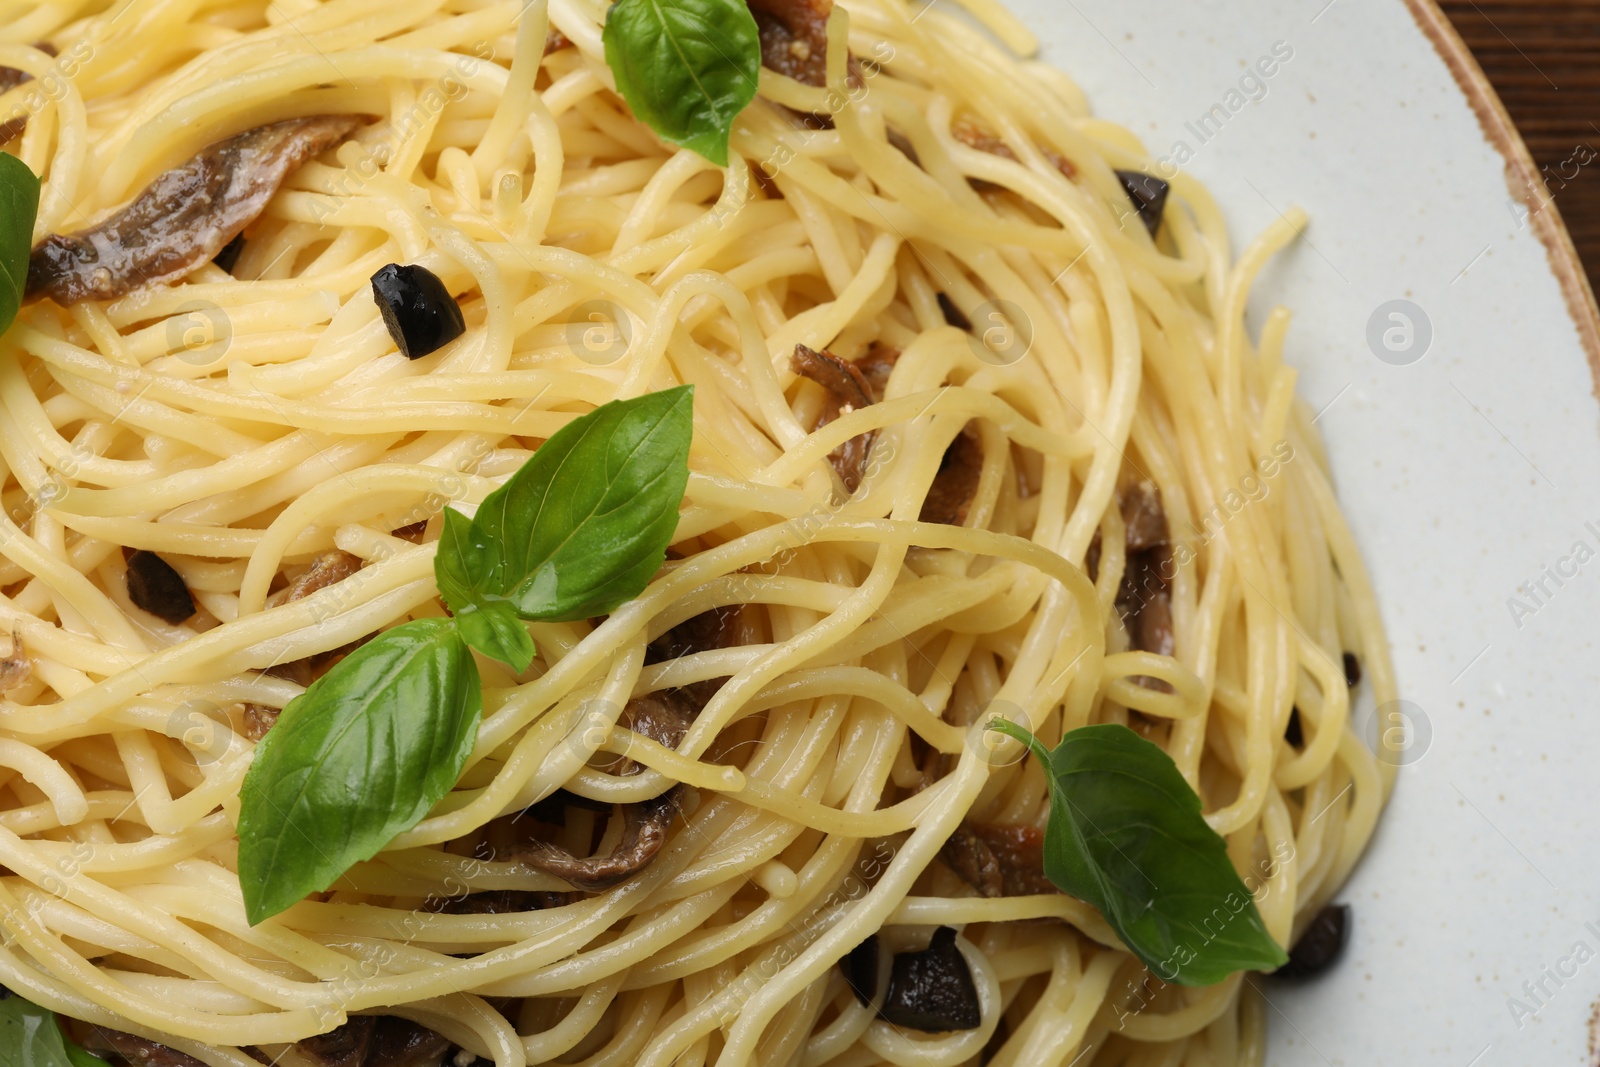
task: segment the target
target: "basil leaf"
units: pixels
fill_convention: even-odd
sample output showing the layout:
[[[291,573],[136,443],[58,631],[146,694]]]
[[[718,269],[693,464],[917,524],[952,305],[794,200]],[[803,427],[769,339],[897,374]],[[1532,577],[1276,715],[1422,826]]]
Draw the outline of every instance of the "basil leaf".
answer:
[[[505,600],[522,619],[563,621],[603,614],[639,594],[662,564],[676,526],[688,475],[687,460],[692,433],[692,386],[683,386],[628,400],[611,402],[573,421],[549,438],[508,482],[487,496],[470,522],[448,510],[435,566],[438,585],[453,613],[466,617],[474,607]]]
[[[1161,980],[1185,986],[1211,985],[1241,970],[1272,970],[1286,962],[1287,955],[1266,930],[1251,896],[1228,858],[1225,841],[1204,821],[1199,800],[1168,754],[1124,726],[1111,724],[1075,728],[1053,752],[1023,727],[998,718],[989,726],[1027,744],[1049,771],[1051,807],[1045,839],[1044,870],[1055,886],[1097,907],[1121,939]]]
[[[290,704],[259,746],[241,789],[239,875],[249,921],[253,926],[312,893],[325,890],[354,863],[371,858],[398,834],[416,825],[455,784],[474,745],[483,706],[477,666],[451,619],[421,619],[398,625],[358,648]]]
[[[65,1037],[53,1012],[14,995],[0,1001],[0,1067],[106,1067],[106,1062],[88,1053]]]
[[[520,620],[509,602],[501,600],[468,607],[456,619],[461,637],[473,648],[493,658],[509,664],[519,673],[527,669],[535,654],[535,646],[524,622]]]
[[[41,186],[40,181],[20,159],[0,152],[0,333],[4,333],[11,325],[20,309],[25,288],[32,243],[32,232],[37,212]]]
[[[755,96],[761,56],[758,27],[744,0],[618,0],[609,10],[603,31],[605,57],[620,91],[635,114],[666,141],[693,150],[719,166],[726,166],[732,122]]]

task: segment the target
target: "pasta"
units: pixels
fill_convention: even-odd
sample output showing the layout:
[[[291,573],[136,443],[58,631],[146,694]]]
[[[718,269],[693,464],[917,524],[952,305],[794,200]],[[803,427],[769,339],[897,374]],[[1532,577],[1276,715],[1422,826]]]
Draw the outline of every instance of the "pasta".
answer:
[[[1284,350],[1289,312],[1275,308],[1251,338],[1244,311],[1255,277],[1306,221],[1291,212],[1234,259],[1218,205],[1188,174],[1163,172],[1164,211],[1118,176],[1156,168],[1131,132],[1095,118],[1068,77],[1034,59],[1030,34],[995,4],[846,0],[826,16],[826,50],[784,45],[824,74],[819,84],[763,68],[756,102],[734,124],[728,168],[663,143],[623,105],[605,61],[599,0],[0,0],[0,64],[28,75],[0,96],[0,115],[26,118],[7,148],[45,180],[34,239],[89,227],[219,139],[290,118],[360,114],[366,123],[285,175],[229,264],[202,254],[179,282],[78,302],[30,301],[0,346],[0,619],[15,634],[0,709],[0,983],[86,1027],[135,1035],[213,1067],[313,1061],[302,1042],[366,1015],[406,1019],[446,1038],[458,1063],[960,1065],[1261,1063],[1266,1013],[1253,977],[1189,989],[1154,978],[1091,906],[1060,892],[981,892],[949,843],[988,827],[1046,828],[1046,771],[984,727],[997,714],[1054,743],[1085,723],[1124,723],[1163,748],[1199,796],[1274,939],[1288,946],[1335,895],[1368,841],[1394,776],[1352,725],[1349,653],[1380,706],[1396,693],[1376,602]],[[430,815],[324,893],[251,927],[236,874],[238,793],[259,734],[339,651],[398,621],[444,616],[432,570],[444,506],[473,507],[557,430],[600,404],[687,383],[696,386],[689,483],[669,561],[641,595],[600,620],[530,623],[539,656],[525,673],[481,658],[485,715],[466,773]],[[933,1034],[892,1024],[858,999],[838,963],[873,934],[891,953],[924,949],[938,927],[957,927],[981,1022]],[[654,861],[593,893],[501,853],[518,813],[567,798],[558,842],[579,857],[617,847],[624,820],[596,810],[654,799],[681,782],[680,811]],[[416,361],[397,352],[368,284],[390,262],[425,266],[459,297],[466,333]],[[635,701],[695,693],[694,718],[675,746],[628,727]],[[166,573],[174,569],[193,600],[165,621],[129,591]]]

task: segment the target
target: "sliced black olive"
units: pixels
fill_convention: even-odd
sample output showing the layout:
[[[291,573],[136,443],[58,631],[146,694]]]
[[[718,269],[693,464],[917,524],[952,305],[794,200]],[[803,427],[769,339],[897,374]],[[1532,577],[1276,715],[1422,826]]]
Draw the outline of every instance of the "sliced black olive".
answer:
[[[871,934],[839,961],[841,969],[856,998],[862,1006],[870,1006],[877,989],[880,957],[877,935]]]
[[[1298,749],[1302,746],[1304,741],[1302,725],[1298,707],[1293,707],[1291,712],[1284,735],[1285,740],[1293,747]]]
[[[1154,176],[1135,171],[1116,170],[1115,174],[1121,181],[1140,218],[1153,239],[1159,229],[1170,189],[1169,183]]]
[[[1362,672],[1359,658],[1353,653],[1347,651],[1343,653],[1343,667],[1347,685],[1353,688],[1361,682]]]
[[[939,927],[926,951],[901,953],[894,956],[888,990],[879,1016],[894,1025],[926,1032],[940,1032],[975,1029],[981,1025],[981,1012],[970,968],[956,945],[956,930],[951,927]]]
[[[1348,938],[1350,909],[1348,905],[1327,905],[1309,924],[1289,953],[1289,961],[1273,973],[1278,977],[1303,978],[1317,975],[1328,969],[1340,956]]]
[[[213,263],[231,275],[246,242],[242,232],[233,237],[213,258]]]
[[[196,610],[191,594],[180,575],[165,561],[153,552],[138,549],[127,556],[126,584],[129,597],[137,607],[173,625],[181,623],[195,614]]]
[[[460,336],[465,330],[465,322],[459,305],[438,276],[420,265],[403,265],[391,263],[381,268],[371,278],[375,300],[388,330],[403,355],[414,360],[432,353]]]
[[[948,295],[943,292],[938,292],[937,299],[940,307],[948,324],[969,333],[972,329],[972,322],[954,303]]]

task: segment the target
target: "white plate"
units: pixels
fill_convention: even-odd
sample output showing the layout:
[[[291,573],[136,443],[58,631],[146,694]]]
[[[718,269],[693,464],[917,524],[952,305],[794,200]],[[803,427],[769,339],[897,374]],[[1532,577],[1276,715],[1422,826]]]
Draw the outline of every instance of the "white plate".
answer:
[[[1079,79],[1099,115],[1129,125],[1159,157],[1181,140],[1194,152],[1185,168],[1208,184],[1228,214],[1237,247],[1293,203],[1311,212],[1308,238],[1265,272],[1252,312],[1283,302],[1296,312],[1288,352],[1329,443],[1342,499],[1369,563],[1392,641],[1402,697],[1420,707],[1432,739],[1418,738],[1374,845],[1341,898],[1354,906],[1354,939],[1339,968],[1302,988],[1263,984],[1273,1008],[1270,1065],[1576,1066],[1587,1062],[1589,1017],[1600,992],[1600,772],[1600,669],[1594,638],[1600,614],[1600,429],[1585,338],[1592,338],[1593,310],[1553,213],[1535,216],[1508,188],[1508,161],[1526,171],[1525,154],[1448,30],[1438,51],[1401,0],[1250,0],[1197,4],[1189,0],[1012,0],[1012,7],[1045,43],[1044,56]],[[1368,321],[1382,304],[1410,299],[1431,322],[1432,346],[1409,365],[1379,361],[1368,345]],[[1197,120],[1277,44],[1293,53],[1238,111],[1196,135]],[[1559,564],[1580,541],[1593,556],[1538,601],[1517,590]],[[1437,10],[1417,10],[1438,37]],[[1515,617],[1507,601],[1520,596],[1530,610]]]

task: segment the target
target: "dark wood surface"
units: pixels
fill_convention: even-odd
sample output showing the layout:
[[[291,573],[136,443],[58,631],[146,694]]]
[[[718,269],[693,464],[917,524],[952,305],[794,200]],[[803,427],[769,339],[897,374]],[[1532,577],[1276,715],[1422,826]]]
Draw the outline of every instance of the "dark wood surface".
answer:
[[[1569,0],[1563,2],[1440,0],[1444,9],[1500,96],[1534,158],[1577,247],[1593,288],[1600,292],[1600,0]]]

